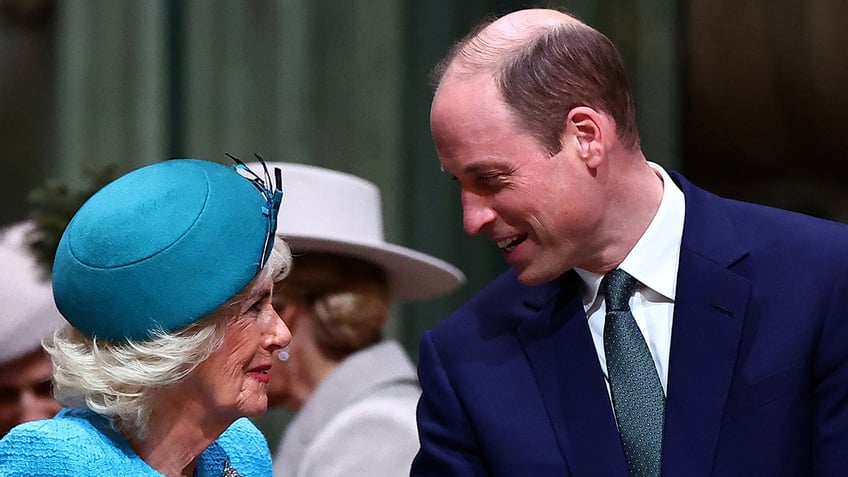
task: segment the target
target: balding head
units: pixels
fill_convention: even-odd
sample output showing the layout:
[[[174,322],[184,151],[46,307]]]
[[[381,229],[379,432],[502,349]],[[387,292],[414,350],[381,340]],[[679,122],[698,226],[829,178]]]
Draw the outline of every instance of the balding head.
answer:
[[[481,23],[462,40],[456,44],[442,62],[437,80],[448,74],[464,77],[474,74],[494,71],[533,40],[551,29],[563,26],[585,25],[575,18],[563,12],[547,9],[529,9],[513,12],[495,20]]]
[[[576,106],[589,106],[613,118],[621,144],[628,149],[638,149],[639,140],[635,122],[635,113],[622,59],[616,48],[607,37],[569,14],[549,9],[529,9],[514,12],[479,26],[454,46],[446,57],[433,72],[439,88],[453,81],[464,81],[483,74],[492,79],[504,101],[517,115],[524,130],[537,137],[552,155],[561,150],[560,138],[567,113]]]

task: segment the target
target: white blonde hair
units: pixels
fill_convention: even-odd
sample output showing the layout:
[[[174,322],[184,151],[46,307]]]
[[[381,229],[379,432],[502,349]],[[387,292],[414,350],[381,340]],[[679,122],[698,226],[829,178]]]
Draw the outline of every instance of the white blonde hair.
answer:
[[[244,290],[207,316],[182,329],[172,332],[155,330],[150,339],[110,342],[88,337],[68,325],[44,340],[43,345],[53,362],[54,396],[62,406],[74,408],[84,407],[109,419],[115,429],[127,436],[144,438],[151,413],[159,390],[182,380],[222,345],[226,321],[236,313],[243,313],[243,297],[252,293],[270,280],[281,280],[290,272],[292,259],[290,249],[284,241],[278,238],[266,264]]]

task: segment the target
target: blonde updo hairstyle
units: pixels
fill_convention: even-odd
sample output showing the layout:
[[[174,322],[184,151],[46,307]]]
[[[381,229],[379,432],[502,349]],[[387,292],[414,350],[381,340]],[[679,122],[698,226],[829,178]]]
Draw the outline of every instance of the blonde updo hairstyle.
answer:
[[[369,262],[352,257],[326,253],[309,253],[297,257],[293,271],[282,285],[276,289],[277,300],[285,300],[287,296],[302,300],[313,319],[313,330],[316,343],[325,356],[338,361],[353,353],[378,342],[383,338],[383,327],[389,316],[388,284],[385,272],[379,267]]]
[[[53,361],[54,396],[63,406],[71,408],[85,407],[109,419],[113,428],[128,436],[145,437],[148,421],[161,389],[181,381],[222,345],[226,321],[244,312],[243,298],[271,280],[282,280],[291,269],[291,254],[286,243],[278,238],[266,264],[243,290],[215,311],[184,328],[174,332],[154,331],[149,339],[111,342],[88,337],[68,325],[44,340],[43,345]]]

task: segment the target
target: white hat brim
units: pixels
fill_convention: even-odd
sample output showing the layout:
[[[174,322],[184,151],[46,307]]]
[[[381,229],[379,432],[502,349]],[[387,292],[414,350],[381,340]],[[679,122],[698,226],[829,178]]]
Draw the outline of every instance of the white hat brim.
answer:
[[[40,348],[41,340],[66,323],[54,303],[50,281],[44,277],[35,257],[27,245],[27,234],[36,227],[31,221],[14,223],[0,231],[0,267],[2,271],[0,278],[0,301],[4,306],[3,315],[0,319],[0,364],[15,360]]]
[[[390,295],[393,301],[403,301],[418,300],[436,297],[452,292],[465,283],[465,276],[459,269],[444,261],[426,254],[401,246],[383,242],[379,243],[351,240],[341,241],[337,239],[301,235],[290,233],[281,236],[291,248],[295,257],[295,268],[297,256],[311,252],[332,253],[354,257],[376,264],[386,271],[390,289]]]

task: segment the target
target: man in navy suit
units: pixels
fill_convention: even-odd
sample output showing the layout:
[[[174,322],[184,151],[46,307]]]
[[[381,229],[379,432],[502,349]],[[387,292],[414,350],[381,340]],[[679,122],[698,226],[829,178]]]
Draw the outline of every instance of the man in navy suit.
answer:
[[[848,226],[775,209],[719,198],[646,160],[640,148],[632,100],[619,52],[605,36],[565,13],[534,9],[511,13],[479,29],[455,46],[437,70],[439,82],[431,108],[431,128],[442,169],[459,180],[466,233],[483,234],[500,248],[511,268],[421,339],[419,373],[423,394],[417,410],[421,447],[412,468],[412,476],[625,476],[629,475],[700,476],[848,476]],[[659,429],[657,467],[649,471],[634,464],[621,441],[626,427],[615,409],[608,357],[615,348],[605,348],[606,296],[602,277],[619,268],[638,282],[627,306],[650,353],[646,359],[663,407],[652,423]]]

